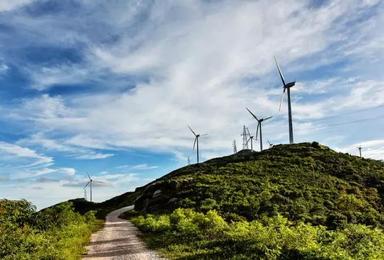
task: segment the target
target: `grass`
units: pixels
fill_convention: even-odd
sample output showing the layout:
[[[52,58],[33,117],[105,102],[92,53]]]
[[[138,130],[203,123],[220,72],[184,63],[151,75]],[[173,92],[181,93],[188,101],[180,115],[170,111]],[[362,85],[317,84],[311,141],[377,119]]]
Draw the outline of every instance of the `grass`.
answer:
[[[110,212],[117,209],[127,206],[133,205],[136,198],[139,196],[140,192],[136,191],[137,192],[127,192],[100,203],[89,202],[82,198],[70,200],[69,201],[73,206],[74,211],[79,213],[83,215],[90,211],[95,212],[96,219],[104,220],[106,215]],[[54,207],[58,205],[54,205]],[[59,205],[62,203],[58,204]]]
[[[142,194],[134,205],[136,210],[148,213],[169,213],[178,208],[192,208],[198,211],[216,210],[227,220],[245,219],[251,221],[264,216],[274,216],[279,214],[292,221],[301,221],[315,225],[323,225],[329,228],[336,228],[348,223],[378,226],[383,226],[384,222],[383,214],[384,210],[384,163],[379,161],[364,159],[334,151],[316,143],[306,143],[291,145],[281,145],[259,153],[244,152],[228,157],[219,158],[197,165],[181,168],[146,186],[142,190]]]
[[[0,200],[0,259],[80,259],[85,250],[84,246],[88,244],[91,234],[103,226],[103,221],[95,219],[94,212],[89,212],[83,216],[78,213],[74,212],[70,203],[63,203],[55,207],[52,207],[39,212],[28,202],[24,200],[20,201]]]
[[[166,257],[170,259],[380,259],[384,253],[384,233],[382,229],[370,227],[359,224],[348,224],[343,228],[335,230],[329,230],[323,226],[315,226],[301,222],[292,222],[280,215],[273,217],[267,217],[259,220],[249,221],[244,220],[231,222],[227,222],[215,211],[209,211],[205,214],[189,209],[177,209],[169,214],[140,216],[131,218],[131,221],[145,233],[144,239],[151,248],[158,250]]]

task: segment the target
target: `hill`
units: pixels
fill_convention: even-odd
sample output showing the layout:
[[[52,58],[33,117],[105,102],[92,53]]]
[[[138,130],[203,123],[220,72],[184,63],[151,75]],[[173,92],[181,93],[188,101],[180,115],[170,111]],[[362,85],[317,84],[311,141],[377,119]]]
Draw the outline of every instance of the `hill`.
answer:
[[[71,203],[72,207],[73,207],[74,211],[84,215],[85,214],[90,211],[95,211],[95,216],[99,219],[104,219],[107,214],[112,211],[126,206],[132,205],[137,197],[139,196],[140,192],[127,192],[117,196],[105,201],[98,203],[88,201],[82,198],[73,199],[68,201],[57,204],[48,208],[54,208],[64,203]],[[45,209],[41,210],[44,211]]]
[[[206,162],[181,168],[137,190],[141,195],[136,201],[135,206],[136,210],[148,213],[163,213],[170,212],[177,208],[192,208],[198,211],[206,212],[212,209],[216,210],[227,220],[243,218],[250,220],[258,219],[264,216],[275,216],[279,214],[293,221],[302,221],[317,225],[324,225],[330,228],[335,228],[347,223],[358,223],[379,226],[384,226],[384,162],[362,158],[334,151],[315,142],[289,145],[277,145],[261,152],[242,151],[234,155],[213,159]]]
[[[362,158],[334,151],[326,146],[314,142],[288,145],[277,145],[261,152],[241,151],[235,154],[180,168],[144,186],[101,203],[91,203],[81,199],[70,201],[77,212],[84,214],[93,209],[99,218],[103,218],[107,212],[135,203],[135,211],[125,215],[144,232],[144,238],[149,246],[170,259],[381,259],[384,254],[384,162]]]
[[[183,167],[135,191],[139,196],[134,203],[136,211],[125,215],[145,233],[145,238],[149,246],[157,250],[170,259],[381,259],[384,254],[384,203],[384,163],[336,152],[327,147],[314,142],[289,145],[277,145],[261,152],[242,151],[234,155],[213,159],[200,164]]]

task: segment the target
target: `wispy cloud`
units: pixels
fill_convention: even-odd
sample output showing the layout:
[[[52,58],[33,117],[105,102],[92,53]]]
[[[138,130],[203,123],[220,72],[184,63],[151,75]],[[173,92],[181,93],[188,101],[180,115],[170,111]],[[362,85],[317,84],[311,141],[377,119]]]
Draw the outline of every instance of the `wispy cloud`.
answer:
[[[116,167],[117,169],[121,169],[137,171],[141,171],[157,169],[160,167],[156,165],[151,165],[144,163],[145,164],[129,165],[121,165]]]
[[[32,159],[33,161],[31,165],[45,164],[53,162],[53,158],[49,157],[39,154],[35,151],[28,148],[5,142],[0,141],[0,153],[2,154],[2,158],[3,160],[10,157],[14,157],[24,159]]]
[[[375,140],[370,140],[353,144],[348,146],[341,149],[341,151],[351,153],[349,154],[359,155],[358,147],[362,147],[362,156],[367,158],[371,158],[379,160],[384,160],[384,139],[377,139]]]
[[[0,1],[0,12],[9,11],[19,8],[34,1],[35,0],[14,0],[10,1],[4,0],[6,1]]]

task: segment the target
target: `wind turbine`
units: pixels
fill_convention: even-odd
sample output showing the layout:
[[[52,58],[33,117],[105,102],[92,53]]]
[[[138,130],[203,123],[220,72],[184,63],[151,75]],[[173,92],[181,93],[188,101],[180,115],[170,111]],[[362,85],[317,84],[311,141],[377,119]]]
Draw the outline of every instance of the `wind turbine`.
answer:
[[[256,119],[258,123],[256,133],[256,141],[257,139],[257,138],[259,130],[260,128],[260,151],[264,150],[263,149],[262,132],[262,122],[267,120],[271,118],[272,118],[272,116],[264,118],[260,118],[260,119],[256,117],[256,115],[251,112],[248,108],[246,108],[249,113]]]
[[[253,140],[254,136],[251,135],[248,128],[247,128],[249,139],[247,140],[247,144],[250,140],[251,144],[251,150],[253,153]]]
[[[251,137],[247,140],[251,142],[251,150],[253,153],[253,140],[254,136],[249,136]]]
[[[89,185],[90,191],[90,202],[92,202],[92,193],[93,179],[89,176],[91,175],[87,174],[89,179],[89,180],[85,186],[84,185],[84,189],[85,191],[88,185]]]
[[[273,145],[269,140],[267,140],[268,144],[269,144],[270,148],[274,146]]]
[[[86,187],[87,185],[83,187],[84,193],[84,199],[87,200],[87,194]]]
[[[199,137],[201,136],[200,134],[196,134],[190,126],[188,126],[188,127],[195,137],[193,145],[193,149],[194,151],[196,145],[197,159],[197,163],[199,163]],[[207,134],[202,135],[204,136]]]
[[[362,147],[360,145],[358,148],[360,157],[362,157]]]
[[[279,74],[283,84],[283,93],[280,102],[279,110],[280,110],[283,97],[285,93],[285,91],[287,91],[288,103],[288,112],[289,132],[289,140],[290,144],[294,143],[293,131],[292,118],[291,100],[290,93],[290,88],[294,86],[295,86],[296,81],[286,83],[285,79],[282,73],[279,65],[276,59],[276,57],[274,57],[275,63]]]

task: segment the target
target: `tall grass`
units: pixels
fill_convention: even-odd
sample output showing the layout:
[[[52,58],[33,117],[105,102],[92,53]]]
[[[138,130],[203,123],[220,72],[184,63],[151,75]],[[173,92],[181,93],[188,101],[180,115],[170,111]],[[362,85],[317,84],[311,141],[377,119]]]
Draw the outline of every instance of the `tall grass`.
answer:
[[[342,228],[335,230],[329,230],[324,226],[315,226],[302,222],[292,222],[280,215],[273,217],[265,217],[259,220],[249,221],[243,220],[227,222],[214,210],[209,211],[205,214],[189,209],[177,209],[170,214],[138,216],[132,218],[131,221],[146,233],[146,239],[150,246],[160,251],[171,259],[381,259],[384,254],[384,233],[382,229],[369,227],[361,224],[349,224]]]
[[[32,204],[24,200],[18,201],[0,200],[0,259],[79,259],[84,252],[84,246],[88,243],[91,233],[100,227],[101,223],[95,219],[94,212],[89,212],[83,216],[78,213],[74,212],[70,203],[63,203],[54,207],[38,212]]]

